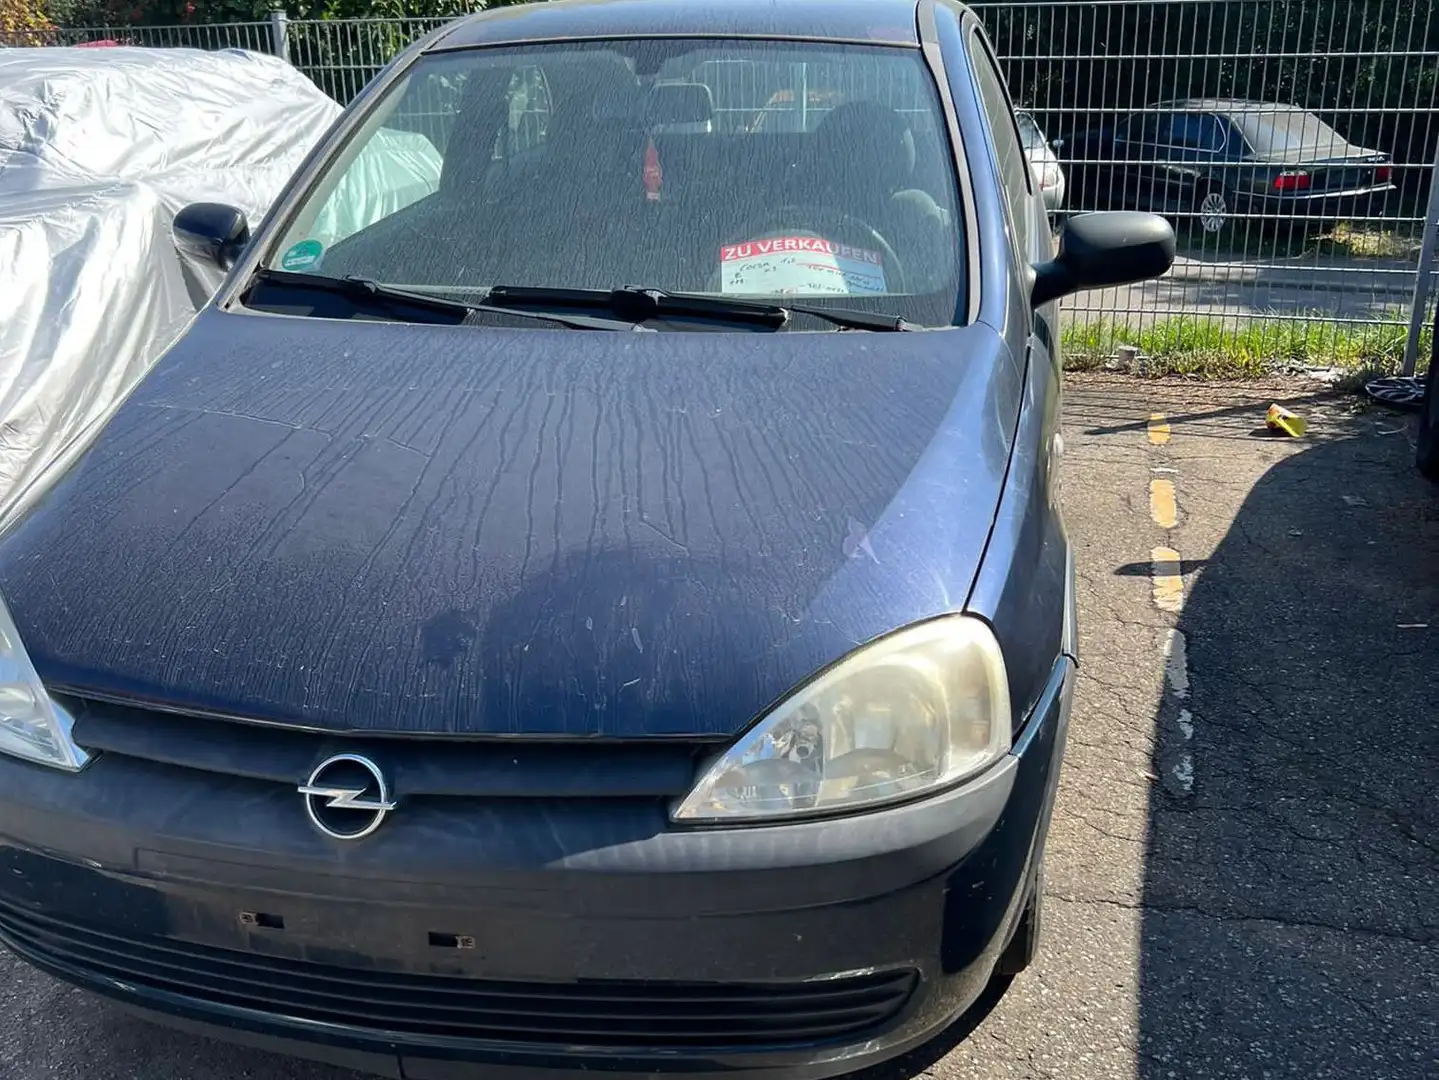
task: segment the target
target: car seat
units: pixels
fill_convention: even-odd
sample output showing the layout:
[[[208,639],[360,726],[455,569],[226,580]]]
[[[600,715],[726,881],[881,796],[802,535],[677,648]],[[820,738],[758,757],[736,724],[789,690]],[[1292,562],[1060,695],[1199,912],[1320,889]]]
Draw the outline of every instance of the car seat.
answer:
[[[822,120],[800,165],[798,205],[820,206],[854,216],[878,231],[894,248],[903,263],[909,290],[920,291],[925,283],[946,277],[952,258],[946,259],[944,250],[951,233],[947,215],[929,193],[915,186],[916,142],[908,122],[893,109],[873,101],[850,101],[835,108]]]

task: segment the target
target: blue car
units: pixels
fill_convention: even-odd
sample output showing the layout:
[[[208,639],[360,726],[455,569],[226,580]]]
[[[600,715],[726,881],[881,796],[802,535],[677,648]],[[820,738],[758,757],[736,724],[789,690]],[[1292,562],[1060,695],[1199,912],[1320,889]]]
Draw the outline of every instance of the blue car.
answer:
[[[1140,213],[1077,215],[1054,246],[1003,80],[975,16],[947,0],[586,1],[500,8],[451,23],[404,51],[355,101],[255,230],[234,208],[202,203],[176,217],[176,242],[229,268],[220,293],[0,540],[0,941],[41,970],[187,1029],[406,1078],[567,1071],[828,1077],[893,1057],[928,1040],[1034,955],[1041,919],[1044,844],[1064,748],[1076,659],[1072,553],[1057,507],[1060,297],[1162,274],[1174,256],[1170,226]],[[805,115],[755,126],[766,107]]]

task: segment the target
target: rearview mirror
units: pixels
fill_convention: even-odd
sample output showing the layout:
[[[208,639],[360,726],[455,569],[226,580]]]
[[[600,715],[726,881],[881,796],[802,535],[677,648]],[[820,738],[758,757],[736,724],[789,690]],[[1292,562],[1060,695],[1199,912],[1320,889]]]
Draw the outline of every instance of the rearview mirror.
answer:
[[[1031,301],[1037,307],[1080,291],[1129,284],[1159,277],[1171,267],[1175,256],[1176,242],[1172,226],[1161,216],[1141,212],[1118,211],[1081,214],[1070,218],[1061,230],[1057,258],[1036,266]]]
[[[209,260],[226,270],[233,265],[250,238],[250,231],[244,212],[232,206],[215,203],[195,203],[184,207],[175,217],[172,230],[176,245],[181,251],[198,258]]]

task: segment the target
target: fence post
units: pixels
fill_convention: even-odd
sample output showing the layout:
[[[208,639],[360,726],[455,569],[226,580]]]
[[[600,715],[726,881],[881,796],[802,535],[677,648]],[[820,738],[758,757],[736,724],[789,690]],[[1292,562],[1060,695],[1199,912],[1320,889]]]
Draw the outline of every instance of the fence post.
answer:
[[[1424,227],[1412,305],[1410,325],[1406,341],[1402,372],[1403,376],[1412,376],[1416,369],[1421,336],[1426,324],[1431,280],[1436,251],[1436,243],[1439,239],[1439,149],[1436,155],[1425,216]]]
[[[289,62],[288,15],[285,10],[271,10],[270,15],[270,23],[272,43],[272,53]]]

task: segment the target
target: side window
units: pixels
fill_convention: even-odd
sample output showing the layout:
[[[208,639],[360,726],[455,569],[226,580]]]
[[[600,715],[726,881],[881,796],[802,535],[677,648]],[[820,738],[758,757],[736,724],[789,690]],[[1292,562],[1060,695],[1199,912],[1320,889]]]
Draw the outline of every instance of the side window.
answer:
[[[1001,76],[989,50],[977,31],[971,36],[970,53],[978,88],[993,136],[1001,178],[1010,207],[1021,250],[1026,256],[1030,249],[1033,229],[1031,200],[1032,194],[1032,177],[1009,99]]]
[[[1229,159],[1234,160],[1240,159],[1250,152],[1250,148],[1241,130],[1230,120],[1226,117],[1214,117],[1223,138],[1224,156]]]
[[[1218,153],[1224,151],[1226,142],[1226,132],[1224,127],[1216,117],[1210,114],[1205,114],[1198,117],[1198,140],[1196,144],[1198,149]]]
[[[1214,152],[1222,148],[1222,137],[1214,117],[1205,114],[1186,113],[1174,115],[1172,136],[1169,141],[1170,145],[1199,151]]]
[[[1174,114],[1165,118],[1165,123],[1161,124],[1159,144],[1171,149],[1194,148],[1197,135],[1196,117],[1183,114]]]
[[[1133,141],[1151,145],[1169,141],[1172,118],[1167,114],[1146,113],[1138,115],[1131,120],[1129,127],[1129,138]]]

